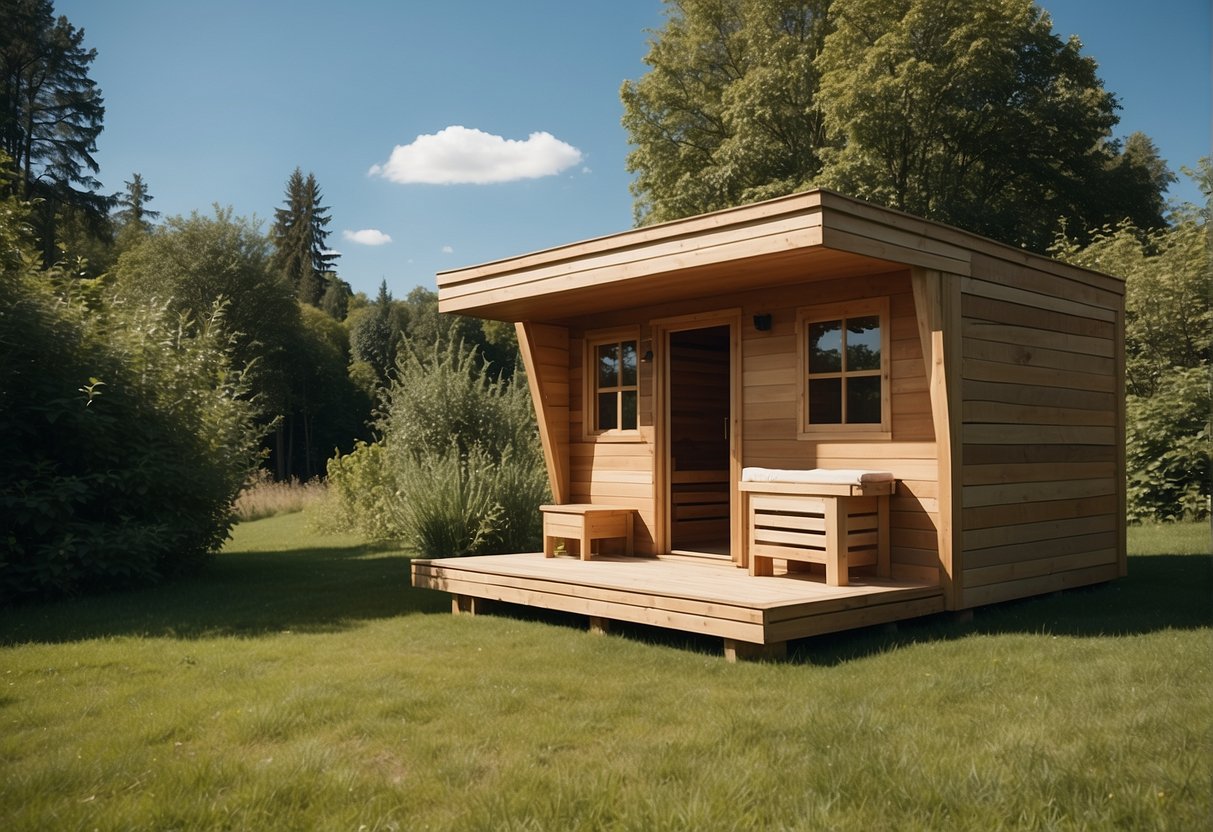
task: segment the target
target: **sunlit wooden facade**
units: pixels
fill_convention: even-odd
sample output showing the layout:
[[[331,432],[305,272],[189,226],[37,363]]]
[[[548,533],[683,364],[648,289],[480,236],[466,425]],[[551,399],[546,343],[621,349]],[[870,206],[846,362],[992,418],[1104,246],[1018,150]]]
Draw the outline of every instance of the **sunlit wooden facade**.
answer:
[[[954,611],[1112,579],[1125,573],[1123,410],[1123,282],[934,223],[819,190],[560,247],[438,275],[440,310],[516,323],[555,502],[632,507],[636,556],[689,559],[698,565],[746,566],[740,482],[743,468],[881,470],[897,478],[887,509],[889,587],[934,588],[937,601],[924,604],[918,595],[905,615],[932,605]],[[443,588],[441,560],[423,563],[417,583]],[[785,579],[722,571],[737,586]],[[488,598],[512,594],[465,587],[455,593]],[[796,638],[794,626],[777,633]]]

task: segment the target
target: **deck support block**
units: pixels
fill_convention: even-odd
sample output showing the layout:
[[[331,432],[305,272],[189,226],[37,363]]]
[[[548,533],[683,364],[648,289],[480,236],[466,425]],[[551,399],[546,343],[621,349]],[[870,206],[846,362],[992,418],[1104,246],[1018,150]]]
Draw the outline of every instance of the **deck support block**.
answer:
[[[453,615],[469,615],[474,616],[485,612],[484,603],[484,599],[466,595],[454,594],[451,599],[451,607]]]
[[[953,621],[958,624],[969,624],[973,623],[975,615],[973,607],[968,609],[958,610],[953,613]]]
[[[598,616],[589,616],[589,632],[596,635],[608,635],[610,628],[610,619]]]
[[[733,663],[740,661],[777,661],[785,659],[787,654],[787,641],[781,641],[766,643],[754,643],[724,638],[724,654],[727,661]]]

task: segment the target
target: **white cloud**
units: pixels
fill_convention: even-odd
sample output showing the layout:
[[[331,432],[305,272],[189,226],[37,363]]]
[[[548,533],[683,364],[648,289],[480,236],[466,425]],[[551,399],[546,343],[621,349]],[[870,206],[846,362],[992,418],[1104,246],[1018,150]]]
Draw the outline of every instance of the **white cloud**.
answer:
[[[343,230],[343,239],[357,244],[369,246],[378,246],[387,244],[392,242],[390,235],[384,233],[377,229],[364,229],[355,231]]]
[[[368,175],[377,175],[401,184],[488,184],[543,177],[556,174],[583,161],[581,151],[546,132],[534,132],[525,140],[514,140],[460,126],[449,126],[435,134],[420,135],[411,144],[395,146],[386,164],[371,166]]]
[[[454,251],[453,247],[449,245],[444,245],[441,249],[442,253],[447,254],[452,254]]]

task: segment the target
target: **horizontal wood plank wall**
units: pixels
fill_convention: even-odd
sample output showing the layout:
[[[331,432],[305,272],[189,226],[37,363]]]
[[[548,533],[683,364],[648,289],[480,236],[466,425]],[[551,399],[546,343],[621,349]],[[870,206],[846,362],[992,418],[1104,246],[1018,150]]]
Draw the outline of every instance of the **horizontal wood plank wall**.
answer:
[[[939,583],[939,559],[936,529],[938,518],[938,469],[930,399],[908,270],[861,281],[845,280],[816,283],[793,292],[768,294],[746,301],[743,334],[744,465],[780,468],[861,468],[891,471],[900,481],[890,504],[891,569],[894,579]],[[891,440],[806,441],[797,439],[797,399],[801,382],[797,375],[796,307],[863,297],[890,297],[891,331],[891,382],[893,435]],[[772,328],[762,333],[748,325],[753,314],[772,313]]]
[[[641,340],[649,339],[649,320],[724,308],[742,308],[743,465],[782,468],[864,468],[890,471],[901,481],[890,503],[892,578],[938,584],[939,562],[936,528],[938,517],[938,468],[930,399],[908,270],[879,275],[829,280],[729,294],[672,304],[615,312],[573,323],[570,345],[570,391],[572,499],[575,503],[596,495],[599,501],[635,500],[640,513],[636,531],[637,552],[652,551],[653,514],[652,375],[648,364],[641,367],[641,422],[645,443],[587,444],[582,439],[582,339],[586,330],[644,323]],[[806,441],[797,439],[797,403],[798,389],[795,327],[797,307],[882,295],[890,298],[891,323],[893,440]],[[772,325],[769,331],[756,331],[751,320],[757,314],[771,314]],[[628,482],[609,482],[612,477]]]
[[[1101,287],[1010,264],[981,258],[974,262],[975,276],[961,279],[962,377],[962,607],[971,607],[1117,578],[1123,563],[1124,516],[1119,507],[1123,488],[1123,369],[1117,356],[1124,297],[1112,281]]]
[[[619,324],[605,324],[595,321],[592,327],[573,327],[571,331],[568,365],[570,401],[569,411],[570,501],[574,503],[600,503],[633,507],[637,512],[633,533],[634,552],[643,555],[656,555],[653,407],[653,362],[640,363],[638,415],[641,437],[632,441],[615,441],[589,438],[585,429],[584,375],[586,332]],[[641,326],[639,350],[642,356],[651,346],[649,326]],[[635,318],[625,324],[636,324]]]

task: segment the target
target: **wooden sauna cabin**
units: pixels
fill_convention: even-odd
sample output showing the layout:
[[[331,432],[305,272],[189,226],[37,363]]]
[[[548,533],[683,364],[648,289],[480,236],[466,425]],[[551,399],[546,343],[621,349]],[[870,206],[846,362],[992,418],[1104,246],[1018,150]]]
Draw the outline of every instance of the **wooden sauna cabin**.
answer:
[[[1123,281],[821,189],[439,274],[439,309],[517,324],[555,504],[549,508],[556,553],[416,561],[413,583],[453,593],[455,610],[474,610],[483,598],[585,613],[597,627],[624,620],[721,636],[729,654],[778,653],[789,639],[949,610],[953,611],[1115,579],[1125,573]]]

